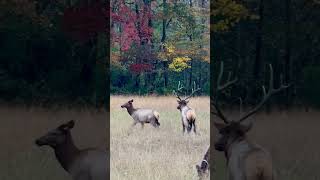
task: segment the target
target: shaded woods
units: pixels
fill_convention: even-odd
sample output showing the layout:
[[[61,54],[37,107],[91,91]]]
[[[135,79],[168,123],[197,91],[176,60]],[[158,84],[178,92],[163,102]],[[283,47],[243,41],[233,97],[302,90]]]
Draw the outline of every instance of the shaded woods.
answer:
[[[109,47],[108,46],[108,37],[106,32],[108,21],[107,10],[106,12],[107,5],[102,1],[96,0],[89,3],[86,1],[67,1],[5,0],[0,3],[0,15],[1,19],[0,26],[0,61],[0,92],[2,101],[18,103],[46,104],[59,103],[86,104],[101,106],[104,102],[108,102],[106,94],[107,92],[107,68]]]
[[[244,105],[253,105],[260,101],[262,94],[262,84],[268,88],[269,74],[268,64],[272,64],[274,71],[275,88],[279,86],[281,79],[286,83],[290,83],[291,87],[274,97],[268,104],[277,104],[283,108],[287,108],[291,106],[302,106],[307,110],[310,105],[320,105],[320,86],[317,79],[320,79],[320,65],[319,56],[320,44],[319,13],[320,5],[318,1],[300,0],[286,0],[282,1],[272,0],[265,1],[263,0],[243,1],[217,0],[212,3],[211,12],[213,37],[211,36],[211,46],[212,52],[211,57],[213,78],[211,82],[214,88],[215,86],[221,60],[225,63],[225,71],[232,71],[234,76],[238,76],[239,81],[235,87],[230,90],[233,97],[229,98],[225,98],[226,102],[233,102],[238,106],[240,96]]]

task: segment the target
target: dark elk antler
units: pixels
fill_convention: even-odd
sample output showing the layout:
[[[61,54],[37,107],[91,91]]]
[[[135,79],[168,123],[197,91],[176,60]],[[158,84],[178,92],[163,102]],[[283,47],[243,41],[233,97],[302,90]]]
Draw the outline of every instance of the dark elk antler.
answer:
[[[202,89],[200,88],[196,88],[196,83],[194,82],[193,86],[191,90],[192,90],[191,94],[186,97],[187,98],[181,99],[181,98],[178,94],[178,93],[182,93],[182,91],[184,88],[181,84],[179,80],[178,86],[176,92],[174,89],[173,93],[178,99],[180,101],[184,100],[185,101],[193,96],[195,92],[196,92],[200,90]]]
[[[243,121],[258,111],[266,102],[271,96],[289,87],[291,85],[285,85],[284,86],[282,77],[281,75],[280,82],[280,87],[278,88],[274,88],[273,81],[273,69],[271,64],[269,64],[270,74],[269,84],[269,88],[267,92],[265,86],[262,86],[263,93],[263,97],[259,104],[254,108],[248,112],[243,115],[241,115],[242,112],[240,112],[240,117],[238,121],[238,122],[242,122]],[[212,104],[216,111],[212,113],[221,119],[227,124],[231,122],[225,116],[219,107],[218,102],[218,97],[220,92],[226,89],[232,85],[236,83],[237,80],[236,76],[232,81],[231,78],[231,73],[229,73],[227,81],[223,84],[221,84],[221,81],[223,74],[224,67],[223,62],[221,62],[219,75],[217,81],[217,86],[215,92],[215,96],[213,100],[212,98]],[[240,97],[240,106],[242,106],[242,100]],[[242,107],[240,107],[240,111],[241,111]]]
[[[181,99],[179,95],[178,94],[178,93],[182,93],[182,91],[184,88],[181,84],[180,80],[178,83],[178,86],[176,91],[174,90],[173,89],[173,94],[176,95],[176,96],[181,102]]]
[[[196,84],[194,81],[191,94],[184,99],[185,100],[189,99],[190,98],[194,95],[194,93],[200,90],[202,88],[196,88]]]
[[[224,64],[222,61],[220,65],[220,70],[217,81],[217,85],[215,91],[215,97],[212,99],[211,99],[213,107],[215,108],[216,112],[213,112],[214,116],[215,115],[224,121],[226,124],[230,122],[224,115],[220,108],[219,109],[218,100],[219,93],[226,89],[237,82],[237,78],[236,76],[233,80],[232,78],[231,80],[232,74],[233,73],[229,72],[227,80],[224,84],[221,84],[222,79],[223,75],[224,68]]]
[[[241,122],[249,117],[258,111],[267,101],[271,96],[289,87],[290,85],[291,84],[285,85],[283,84],[283,80],[281,75],[280,78],[280,87],[278,88],[274,88],[273,75],[273,69],[271,64],[269,64],[270,74],[269,84],[269,88],[267,92],[266,89],[264,85],[262,86],[263,96],[263,97],[259,104],[254,108],[247,113],[240,117],[239,122]]]

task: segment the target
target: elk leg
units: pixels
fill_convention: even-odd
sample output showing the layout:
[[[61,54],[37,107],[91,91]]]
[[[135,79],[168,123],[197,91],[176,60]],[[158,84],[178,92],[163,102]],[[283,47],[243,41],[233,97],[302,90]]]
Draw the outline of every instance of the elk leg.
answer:
[[[132,131],[134,126],[139,122],[135,121],[134,121],[130,128],[128,132],[128,135],[130,135]]]
[[[188,122],[187,131],[189,134],[191,132],[192,128],[192,122]]]
[[[183,122],[182,124],[183,130],[182,128],[183,135],[185,132],[185,126]]]
[[[135,120],[131,126],[132,127],[133,127],[139,122],[136,121]]]
[[[196,129],[196,124],[194,120],[193,123],[194,129],[193,129],[195,134],[197,134]]]
[[[141,129],[145,128],[144,127],[144,123],[142,121],[141,125]]]

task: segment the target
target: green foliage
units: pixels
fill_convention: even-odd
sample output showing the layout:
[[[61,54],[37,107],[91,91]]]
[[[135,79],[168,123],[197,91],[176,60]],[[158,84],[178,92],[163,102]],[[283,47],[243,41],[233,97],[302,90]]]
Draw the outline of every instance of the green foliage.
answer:
[[[211,25],[212,30],[215,32],[223,32],[227,31],[242,19],[245,19],[249,17],[256,18],[256,16],[250,16],[248,9],[243,5],[232,0],[217,0],[213,5],[213,9],[211,13],[213,17],[215,23]]]

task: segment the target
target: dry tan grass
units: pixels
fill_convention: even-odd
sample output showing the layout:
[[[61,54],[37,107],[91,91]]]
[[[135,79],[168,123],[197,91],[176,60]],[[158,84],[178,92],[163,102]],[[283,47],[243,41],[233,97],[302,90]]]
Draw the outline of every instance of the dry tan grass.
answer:
[[[197,179],[195,167],[201,160],[210,142],[209,139],[210,132],[209,131],[209,97],[192,98],[189,105],[194,108],[198,117],[198,128],[201,135],[182,135],[182,130],[180,116],[180,112],[176,109],[177,103],[175,97],[137,97],[111,96],[111,103],[111,180],[190,180]],[[128,131],[133,121],[125,109],[120,108],[121,105],[132,98],[134,99],[134,106],[139,107],[152,108],[157,110],[160,114],[160,129],[155,129],[147,124],[142,131],[139,124],[134,128],[132,133],[128,136]]]
[[[106,113],[96,113],[93,111],[86,110],[82,111],[65,109],[63,110],[49,110],[41,108],[3,107],[0,107],[0,117],[1,121],[0,132],[0,140],[1,144],[0,157],[0,179],[3,180],[58,180],[69,180],[70,178],[68,174],[62,169],[55,158],[53,151],[48,147],[37,147],[34,143],[35,139],[47,132],[47,131],[56,127],[62,123],[72,119],[76,120],[76,125],[72,131],[76,145],[80,148],[95,147],[106,148]]]
[[[143,131],[138,124],[131,135],[127,137],[127,131],[132,121],[126,111],[119,106],[130,98],[121,96],[113,97],[111,99],[111,180],[117,180],[136,179],[191,180],[196,178],[195,164],[199,163],[209,143],[209,98],[196,98],[191,100],[190,104],[195,108],[199,118],[200,136],[188,135],[182,137],[179,113],[176,109],[176,103],[174,97],[134,97],[136,106],[145,107],[155,107],[160,113],[161,127],[158,131],[147,125]],[[66,180],[70,179],[57,162],[51,149],[46,147],[37,148],[34,144],[34,140],[48,130],[53,128],[61,123],[72,119],[76,119],[76,125],[73,131],[75,142],[79,147],[98,146],[102,148],[107,146],[106,128],[105,124],[108,116],[106,112],[97,113],[90,110],[71,110],[60,108],[55,110],[51,109],[0,106],[0,113],[1,124],[0,129],[0,140],[1,144],[0,157],[0,180],[58,180]],[[274,112],[270,114],[260,113],[253,117],[257,120],[249,137],[254,141],[263,146],[271,152],[277,172],[277,180],[320,180],[320,146],[318,142],[320,135],[320,112],[315,110],[307,113],[299,110],[294,110],[287,112]],[[212,175],[214,179],[221,180],[226,179],[225,163],[223,154],[215,151],[216,165],[216,172]]]

